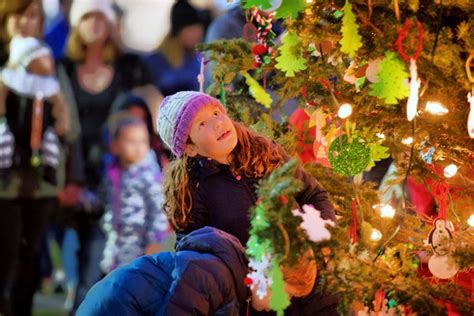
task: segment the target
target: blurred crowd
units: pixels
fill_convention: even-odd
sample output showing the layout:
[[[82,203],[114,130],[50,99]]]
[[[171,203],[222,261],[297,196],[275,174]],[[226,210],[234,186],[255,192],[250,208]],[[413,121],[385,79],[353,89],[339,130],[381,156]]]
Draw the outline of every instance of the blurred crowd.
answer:
[[[238,6],[231,7],[216,18],[216,11],[194,7],[189,1],[177,0],[172,5],[169,18],[169,33],[153,51],[144,54],[123,45],[120,23],[127,9],[110,0],[61,0],[55,16],[45,15],[45,0],[11,0],[0,2],[0,64],[0,251],[4,258],[0,262],[0,315],[31,315],[34,293],[47,285],[66,292],[65,307],[72,315],[92,285],[109,272],[141,255],[171,249],[174,236],[162,207],[163,197],[161,183],[162,172],[171,156],[155,131],[155,119],[158,106],[163,97],[180,91],[200,89],[201,56],[195,50],[197,43],[223,38],[240,37],[247,18]]]

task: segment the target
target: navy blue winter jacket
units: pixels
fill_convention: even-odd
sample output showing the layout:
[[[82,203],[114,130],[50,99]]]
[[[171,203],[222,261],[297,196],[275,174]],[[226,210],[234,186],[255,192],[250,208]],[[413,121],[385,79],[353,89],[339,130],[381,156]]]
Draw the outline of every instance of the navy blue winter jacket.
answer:
[[[247,273],[247,267],[244,254],[244,249],[238,240],[233,236],[217,229],[209,227],[204,227],[187,235],[178,242],[176,253],[166,252],[138,258],[128,265],[113,271],[91,289],[77,311],[77,316],[112,315],[212,315],[238,315],[241,308],[250,294],[243,281]]]
[[[234,177],[228,166],[206,158],[195,158],[190,161],[189,170],[192,199],[192,208],[190,212],[190,223],[186,229],[178,232],[178,236],[184,235],[194,230],[207,225],[218,228],[237,237],[244,246],[249,238],[250,220],[248,210],[257,203],[257,185],[259,179],[247,177],[243,175]],[[297,194],[296,199],[299,205],[310,204],[321,211],[321,218],[330,219],[336,222],[334,209],[324,188],[300,166],[296,170],[295,177],[302,181],[304,185],[302,191]]]

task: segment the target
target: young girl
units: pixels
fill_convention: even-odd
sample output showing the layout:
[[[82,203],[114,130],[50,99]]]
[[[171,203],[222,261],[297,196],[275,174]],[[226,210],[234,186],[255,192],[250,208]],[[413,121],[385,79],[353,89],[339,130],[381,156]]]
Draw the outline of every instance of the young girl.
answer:
[[[165,207],[172,224],[178,233],[184,234],[206,225],[215,227],[234,235],[245,245],[249,237],[250,221],[248,211],[257,201],[256,188],[259,180],[290,158],[279,145],[264,137],[255,133],[241,124],[230,119],[221,103],[213,97],[197,92],[184,91],[165,98],[160,106],[157,125],[160,136],[176,157],[170,164],[164,177]],[[312,177],[299,166],[295,176],[304,182],[304,187],[297,197],[298,205],[311,204],[320,211],[323,218],[335,221],[335,214],[326,192]]]
[[[102,226],[106,235],[106,244],[101,266],[103,272],[107,273],[119,266],[125,265],[135,258],[144,254],[150,248],[156,249],[156,244],[165,240],[168,235],[169,226],[166,216],[161,207],[163,199],[161,184],[161,172],[154,153],[150,150],[148,132],[145,122],[137,118],[126,116],[118,121],[113,136],[112,151],[116,158],[116,163],[108,168],[104,188],[105,196],[104,200],[105,210],[102,220]]]

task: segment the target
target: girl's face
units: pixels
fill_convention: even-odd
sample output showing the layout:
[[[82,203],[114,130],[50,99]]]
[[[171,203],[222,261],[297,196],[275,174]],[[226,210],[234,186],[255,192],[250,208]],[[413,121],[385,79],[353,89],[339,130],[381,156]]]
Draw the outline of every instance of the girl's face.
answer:
[[[149,141],[147,128],[143,125],[132,125],[124,127],[120,132],[116,140],[114,141],[112,149],[113,153],[118,157],[122,166],[126,166],[140,162],[145,158],[149,150]]]
[[[209,104],[201,108],[193,119],[190,134],[191,143],[186,145],[186,153],[192,157],[199,155],[213,159],[223,164],[228,164],[230,154],[236,146],[238,141],[237,134],[234,125],[227,114],[223,113],[219,107],[213,104]]]
[[[42,26],[42,10],[41,5],[39,1],[33,1],[22,13],[17,16],[17,30],[19,34],[25,37],[29,36],[38,38],[42,36],[43,27]]]
[[[108,24],[103,14],[98,12],[92,12],[83,16],[78,25],[79,34],[85,45],[98,44],[105,43],[109,36]]]

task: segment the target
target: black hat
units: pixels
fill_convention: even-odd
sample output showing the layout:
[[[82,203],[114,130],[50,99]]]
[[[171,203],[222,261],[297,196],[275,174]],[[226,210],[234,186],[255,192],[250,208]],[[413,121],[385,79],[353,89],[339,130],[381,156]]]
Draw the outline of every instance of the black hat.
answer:
[[[186,0],[179,0],[172,6],[171,17],[171,34],[174,36],[178,35],[181,31],[181,30],[187,26],[198,24],[202,24],[199,14],[198,10],[197,10]]]

